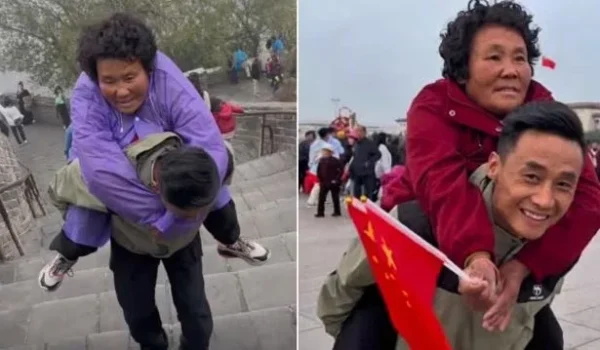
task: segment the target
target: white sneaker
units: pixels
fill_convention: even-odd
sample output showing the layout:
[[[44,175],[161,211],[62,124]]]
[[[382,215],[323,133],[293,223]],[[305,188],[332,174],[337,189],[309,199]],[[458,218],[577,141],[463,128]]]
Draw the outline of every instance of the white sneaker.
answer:
[[[270,251],[266,248],[256,242],[246,240],[240,237],[234,244],[230,245],[219,244],[216,249],[220,255],[227,258],[240,258],[244,260],[249,264],[254,265],[260,265],[265,263],[270,257]]]
[[[72,277],[73,275],[72,267],[76,261],[72,261],[68,260],[58,253],[55,258],[50,262],[43,267],[39,274],[38,282],[40,287],[44,290],[48,292],[52,292],[58,289],[64,279],[65,275]]]

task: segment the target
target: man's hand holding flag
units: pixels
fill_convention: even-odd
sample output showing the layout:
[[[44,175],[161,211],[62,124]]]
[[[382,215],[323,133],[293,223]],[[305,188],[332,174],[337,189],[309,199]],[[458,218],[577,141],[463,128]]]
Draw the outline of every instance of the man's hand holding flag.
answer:
[[[433,309],[433,301],[438,276],[443,265],[460,277],[462,286],[471,289],[478,289],[483,281],[470,278],[444,254],[388,214],[371,201],[365,199],[347,198],[348,212],[358,232],[376,281],[389,311],[392,322],[400,335],[413,350],[427,350],[431,349],[450,350],[451,348],[442,328]]]

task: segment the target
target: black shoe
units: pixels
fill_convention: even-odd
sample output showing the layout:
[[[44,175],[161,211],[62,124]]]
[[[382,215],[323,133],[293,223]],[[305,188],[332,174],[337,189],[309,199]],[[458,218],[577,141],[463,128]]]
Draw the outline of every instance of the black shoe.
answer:
[[[324,217],[324,214],[315,214],[316,219],[317,218],[321,218]]]
[[[334,213],[333,212],[332,217],[340,217],[341,215],[341,213]]]
[[[186,338],[182,335],[180,337],[180,343],[179,350],[207,350],[209,349],[208,344],[203,348],[192,348],[192,347],[188,342]]]
[[[168,350],[169,348],[168,342],[168,338],[166,334],[163,329],[162,334],[158,335],[153,339],[151,341],[152,344],[144,345],[140,346],[140,350]]]

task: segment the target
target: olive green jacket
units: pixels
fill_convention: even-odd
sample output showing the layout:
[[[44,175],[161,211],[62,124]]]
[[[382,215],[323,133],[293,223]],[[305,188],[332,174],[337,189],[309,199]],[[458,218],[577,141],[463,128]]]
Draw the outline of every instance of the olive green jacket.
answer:
[[[483,314],[471,311],[464,303],[463,299],[456,290],[456,283],[442,282],[449,279],[440,278],[433,302],[435,311],[453,348],[459,350],[522,350],[531,341],[535,314],[543,307],[551,302],[554,296],[559,290],[563,280],[561,275],[538,284],[530,277],[523,282],[517,304],[513,308],[512,319],[507,331],[490,333],[481,327]],[[364,288],[375,283],[366,257],[358,237],[352,242],[335,271],[327,277],[318,297],[317,314],[324,324],[326,332],[335,337],[340,331],[343,323],[363,294]],[[495,261],[498,266],[512,257],[524,246],[525,242],[518,239],[495,224]],[[481,189],[486,204],[491,217],[491,201],[494,184],[486,177],[487,169],[485,164],[472,174],[470,181]],[[400,336],[396,349],[409,349]],[[453,275],[446,270],[441,273]]]
[[[165,258],[192,242],[198,232],[199,227],[191,231],[166,239],[153,235],[149,227],[128,221],[116,215],[112,215],[111,219],[112,237],[115,241],[130,251],[139,254],[148,254],[160,258]],[[57,171],[49,186],[48,192],[51,202],[64,214],[69,205],[73,205],[102,212],[107,212],[106,207],[95,197],[89,192],[81,176],[80,166],[77,159]],[[170,132],[164,132],[151,135],[127,147],[126,152],[128,158],[134,166],[142,183],[151,188],[152,174],[153,165],[156,159],[168,151],[181,146],[182,142],[178,135]],[[230,184],[231,174],[225,182]]]

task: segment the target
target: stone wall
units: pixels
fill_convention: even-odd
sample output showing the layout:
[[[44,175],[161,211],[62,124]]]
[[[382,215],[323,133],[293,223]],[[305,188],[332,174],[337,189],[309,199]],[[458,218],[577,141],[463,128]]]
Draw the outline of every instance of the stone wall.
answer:
[[[236,162],[242,163],[259,157],[261,152],[261,139],[263,139],[262,146],[262,153],[265,155],[273,152],[288,151],[296,153],[297,147],[297,130],[295,103],[284,103],[264,102],[266,103],[244,104],[243,107],[248,113],[237,118],[237,130],[236,135],[232,141],[232,144],[236,153]],[[269,129],[272,131],[273,137],[271,140]]]
[[[62,122],[57,116],[56,108],[54,102],[54,98],[35,96],[32,111],[35,119],[38,122],[60,126],[62,126]]]
[[[24,237],[35,224],[35,221],[25,198],[24,191],[25,193],[24,185],[19,186],[0,194],[0,199],[7,210],[13,230],[20,237]],[[24,176],[26,172],[19,163],[9,139],[0,133],[0,188],[12,183]],[[19,256],[16,246],[11,237],[4,220],[0,219],[0,260],[9,260]]]

